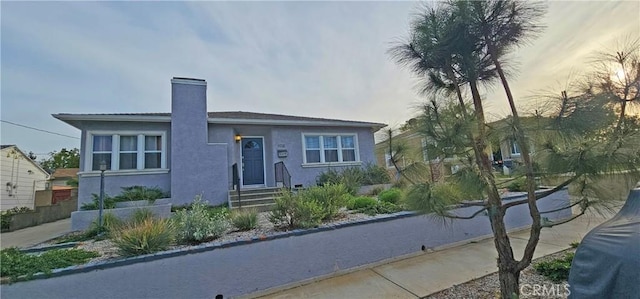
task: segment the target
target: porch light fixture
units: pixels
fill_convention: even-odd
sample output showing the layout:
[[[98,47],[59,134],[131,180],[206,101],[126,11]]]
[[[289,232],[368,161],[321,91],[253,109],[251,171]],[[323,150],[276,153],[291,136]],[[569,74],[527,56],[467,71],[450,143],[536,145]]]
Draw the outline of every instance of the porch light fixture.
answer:
[[[235,138],[235,142],[238,143],[240,142],[242,137],[240,136],[242,135],[236,134],[234,140]]]

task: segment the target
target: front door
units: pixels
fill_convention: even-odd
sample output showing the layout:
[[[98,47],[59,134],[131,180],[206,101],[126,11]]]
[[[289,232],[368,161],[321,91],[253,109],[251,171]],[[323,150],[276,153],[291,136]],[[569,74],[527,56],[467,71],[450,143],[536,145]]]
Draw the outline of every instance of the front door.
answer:
[[[264,163],[263,140],[262,138],[242,138],[241,144],[242,148],[242,165],[243,185],[264,185]]]

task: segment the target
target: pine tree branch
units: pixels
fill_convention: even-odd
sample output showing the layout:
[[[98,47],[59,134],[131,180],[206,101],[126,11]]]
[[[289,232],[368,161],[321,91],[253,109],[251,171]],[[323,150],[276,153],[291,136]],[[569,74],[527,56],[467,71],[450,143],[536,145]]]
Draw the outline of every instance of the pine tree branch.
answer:
[[[579,178],[582,175],[577,175],[573,177],[560,184],[553,188],[539,193],[535,195],[536,201],[546,197],[562,189],[570,184]],[[528,203],[528,199],[521,199],[523,200],[514,201],[503,204],[500,208],[504,211],[509,208],[515,206]]]

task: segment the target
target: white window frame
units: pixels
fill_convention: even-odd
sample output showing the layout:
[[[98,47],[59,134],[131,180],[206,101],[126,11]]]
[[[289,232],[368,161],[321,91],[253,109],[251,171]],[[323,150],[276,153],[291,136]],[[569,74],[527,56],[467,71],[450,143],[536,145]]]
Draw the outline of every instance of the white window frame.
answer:
[[[519,145],[514,141],[510,141],[510,151],[512,156],[519,156],[521,155],[521,151]]]
[[[388,170],[389,169],[394,169],[395,167],[392,161],[393,155],[395,155],[395,152],[389,153],[388,151],[384,153],[385,160],[385,164]]]
[[[427,146],[427,140],[426,138],[422,138],[421,140],[422,154],[424,163],[425,162],[429,162]]]
[[[99,170],[93,170],[93,137],[109,135],[112,137],[111,162],[111,168],[108,172],[151,172],[161,170],[167,170],[167,144],[166,131],[87,131],[85,143],[85,157],[84,172],[89,173],[99,173]],[[119,169],[120,155],[120,136],[137,136],[137,169]],[[144,164],[145,164],[145,136],[161,136],[162,147],[160,151],[161,155],[161,168],[152,168],[146,169]],[[156,151],[148,151],[152,152]]]
[[[302,133],[302,138],[303,166],[308,166],[341,165],[360,165],[361,162],[359,154],[358,133],[335,133],[317,132],[313,133],[309,132],[304,132],[306,133]],[[305,137],[319,136],[320,156],[320,162],[307,162],[307,158],[306,154],[307,150]],[[325,150],[327,150],[324,146],[324,136],[331,137],[336,137],[337,141],[338,161],[336,162],[326,162],[325,157]],[[354,145],[355,161],[343,161],[342,149],[342,136],[353,137],[354,141]],[[353,148],[344,148],[350,150]],[[335,150],[333,147],[331,150]]]

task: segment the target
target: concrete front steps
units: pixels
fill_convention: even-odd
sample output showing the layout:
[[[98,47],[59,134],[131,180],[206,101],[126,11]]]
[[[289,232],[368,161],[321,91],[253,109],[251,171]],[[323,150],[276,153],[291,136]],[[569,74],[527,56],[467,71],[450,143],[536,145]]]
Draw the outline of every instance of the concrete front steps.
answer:
[[[282,188],[270,187],[269,188],[249,189],[242,189],[240,196],[240,202],[238,202],[238,194],[236,190],[229,190],[229,200],[231,209],[246,208],[252,208],[256,209],[261,212],[270,210],[275,204],[274,200],[277,196],[281,189]]]

